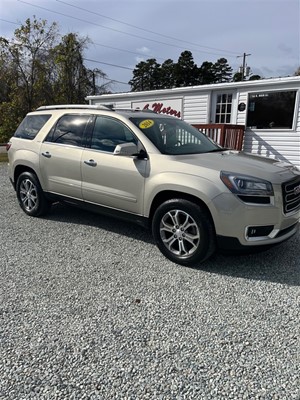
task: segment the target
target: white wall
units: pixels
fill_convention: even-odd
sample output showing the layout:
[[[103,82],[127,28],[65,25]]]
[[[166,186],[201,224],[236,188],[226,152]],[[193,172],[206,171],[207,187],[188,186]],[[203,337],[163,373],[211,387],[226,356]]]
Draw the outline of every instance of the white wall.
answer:
[[[183,107],[183,117],[185,121],[191,124],[204,124],[209,123],[210,107],[210,92],[206,92],[204,93],[200,93],[197,95],[189,95],[191,96],[186,95],[184,98]]]
[[[297,89],[298,93],[296,104],[295,124],[292,130],[262,130],[246,129],[243,148],[244,151],[294,163],[300,168],[300,111],[299,107],[300,87],[300,77],[290,77],[288,78],[277,78],[265,80],[220,84],[207,85],[188,88],[179,88],[137,93],[133,92],[121,94],[115,94],[99,96],[91,96],[88,98],[91,104],[105,104],[112,103],[121,108],[130,108],[132,102],[146,99],[160,101],[179,97],[183,99],[182,109],[183,115],[183,119],[190,124],[205,124],[210,122],[211,114],[211,105],[213,96],[216,91],[221,92],[232,91],[236,96],[236,100],[235,109],[232,114],[235,119],[231,123],[246,126],[248,93],[254,92],[274,90]],[[237,105],[244,102],[246,105],[246,111],[237,111]]]
[[[300,127],[299,90],[298,93],[295,105],[295,121],[293,129],[289,130],[272,129],[258,130],[246,128],[244,141],[243,150],[247,152],[278,159],[282,161],[291,162],[300,168]],[[246,125],[247,110],[243,112],[238,112],[236,123],[247,126]],[[247,104],[249,91],[241,91],[239,95],[239,103],[243,102]],[[262,91],[277,90],[276,84],[271,86],[263,86],[259,87],[259,90],[251,90],[257,92]],[[280,90],[285,89],[295,89],[297,86],[293,85],[286,85],[286,87],[280,87]],[[300,80],[298,86],[298,90],[300,87]]]

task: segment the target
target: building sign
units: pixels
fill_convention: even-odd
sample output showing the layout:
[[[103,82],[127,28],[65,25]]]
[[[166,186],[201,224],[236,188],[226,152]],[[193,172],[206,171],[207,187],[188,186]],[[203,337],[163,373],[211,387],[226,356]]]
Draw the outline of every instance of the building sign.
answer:
[[[243,112],[241,111],[245,111],[246,107],[246,104],[242,102],[242,104],[241,102],[238,106],[238,111]]]
[[[131,107],[134,109],[138,108],[139,109],[151,110],[157,113],[169,115],[174,116],[180,118],[182,117],[182,100],[183,99],[180,98],[176,99],[170,99],[154,100],[148,101],[132,102]]]

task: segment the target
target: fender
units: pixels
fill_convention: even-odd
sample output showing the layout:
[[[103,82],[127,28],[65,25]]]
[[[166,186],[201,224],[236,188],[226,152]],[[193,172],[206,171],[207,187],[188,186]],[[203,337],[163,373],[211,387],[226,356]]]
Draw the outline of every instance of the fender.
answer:
[[[161,193],[167,191],[173,191],[180,192],[196,197],[204,203],[210,210],[213,215],[215,212],[212,200],[222,192],[220,184],[220,188],[216,183],[219,179],[218,175],[214,182],[207,178],[199,176],[183,173],[179,174],[174,172],[163,172],[163,173],[154,175],[151,179],[151,175],[145,186],[145,198],[147,201],[144,206],[144,216],[149,217],[152,204],[156,196]]]

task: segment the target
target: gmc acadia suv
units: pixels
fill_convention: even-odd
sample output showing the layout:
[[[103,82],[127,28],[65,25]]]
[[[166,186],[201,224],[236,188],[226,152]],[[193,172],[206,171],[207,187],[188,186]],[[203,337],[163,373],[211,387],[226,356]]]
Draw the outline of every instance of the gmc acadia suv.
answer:
[[[31,216],[41,216],[47,212],[54,201],[61,201],[149,225],[159,249],[170,260],[186,266],[196,266],[211,256],[217,247],[228,249],[263,247],[279,243],[293,236],[299,227],[300,207],[300,171],[290,164],[220,147],[192,126],[175,117],[137,110],[110,109],[104,106],[71,105],[41,107],[27,115],[8,144],[9,176],[16,191],[19,204],[25,213]]]

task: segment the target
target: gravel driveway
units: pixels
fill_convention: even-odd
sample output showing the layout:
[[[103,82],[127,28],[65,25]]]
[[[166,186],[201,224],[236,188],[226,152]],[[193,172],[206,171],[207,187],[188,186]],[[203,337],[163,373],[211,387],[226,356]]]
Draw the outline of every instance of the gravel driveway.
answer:
[[[148,232],[139,227],[78,210],[56,205],[50,215],[42,219],[28,218],[18,206],[14,192],[8,180],[6,163],[0,165],[0,227],[1,247],[0,400],[53,399],[197,399],[202,400],[255,399],[284,400],[299,399],[299,331],[300,235],[295,236],[288,242],[266,252],[249,256],[233,256],[217,255],[199,269],[191,269],[176,265],[165,259],[155,246]]]

